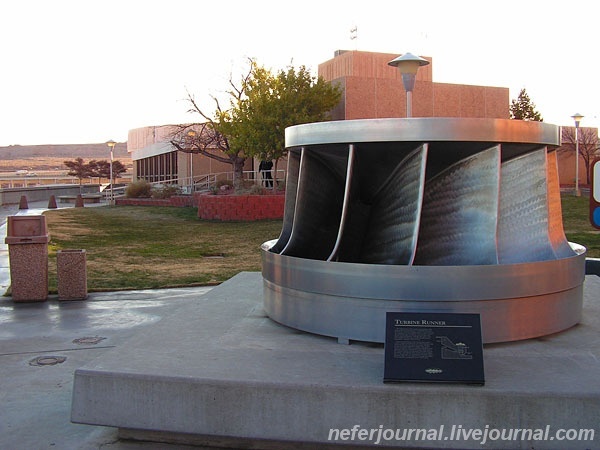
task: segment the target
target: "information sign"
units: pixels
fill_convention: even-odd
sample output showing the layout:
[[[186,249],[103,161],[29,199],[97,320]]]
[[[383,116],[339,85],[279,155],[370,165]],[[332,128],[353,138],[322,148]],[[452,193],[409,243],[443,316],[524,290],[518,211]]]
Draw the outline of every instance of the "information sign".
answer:
[[[471,384],[484,384],[483,353],[480,319],[480,314],[434,313],[419,313],[387,312],[386,317],[386,330],[384,382],[416,381],[433,382],[461,382]]]

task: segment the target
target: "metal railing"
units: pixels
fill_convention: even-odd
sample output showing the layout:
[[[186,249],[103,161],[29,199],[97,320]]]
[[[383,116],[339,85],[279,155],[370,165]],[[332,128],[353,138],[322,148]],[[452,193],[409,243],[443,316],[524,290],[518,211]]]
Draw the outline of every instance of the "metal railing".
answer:
[[[101,191],[103,196],[106,201],[110,201],[111,199],[111,194],[113,199],[125,196],[126,186],[121,186],[115,187],[111,190],[110,186]]]
[[[210,188],[214,186],[219,182],[229,182],[233,183],[234,176],[234,172],[222,172],[220,173],[210,174],[211,180],[210,178],[208,187]],[[251,182],[258,185],[264,185],[267,180],[263,180],[261,173],[258,171],[243,171],[243,181],[246,185]],[[281,182],[285,180],[285,169],[278,169],[276,178],[273,169],[271,172],[273,179],[277,179],[278,182]],[[197,185],[196,177],[193,184]]]
[[[153,187],[171,186],[176,185],[180,188],[183,194],[190,194],[193,192],[201,192],[208,191],[217,187],[221,184],[233,183],[234,176],[234,172],[221,172],[193,176],[193,180],[189,177],[174,178],[167,180],[153,181],[150,179],[148,180]],[[257,171],[243,171],[243,178],[244,185],[254,184],[264,186],[266,181],[262,177],[261,173]],[[285,182],[285,169],[278,169],[276,178],[278,183]]]
[[[41,186],[63,184],[83,185],[90,184],[102,184],[104,179],[96,177],[80,179],[64,174],[42,174],[36,175],[32,173],[24,175],[18,175],[4,172],[0,174],[0,188],[21,188],[35,186]],[[120,182],[131,183],[131,174],[125,174],[119,177]]]

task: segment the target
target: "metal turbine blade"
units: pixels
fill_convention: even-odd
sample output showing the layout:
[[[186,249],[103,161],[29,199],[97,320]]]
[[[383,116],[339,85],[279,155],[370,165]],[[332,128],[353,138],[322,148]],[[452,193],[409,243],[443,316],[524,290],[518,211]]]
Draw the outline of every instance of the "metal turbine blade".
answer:
[[[401,161],[376,195],[371,211],[371,215],[365,239],[362,245],[361,262],[379,264],[412,264],[414,259],[420,220],[425,178],[425,170],[428,145],[424,143]]]
[[[303,150],[298,151],[290,151],[288,154],[288,159],[286,177],[286,186],[284,214],[282,230],[278,239],[270,250],[275,253],[280,253],[282,249],[286,246],[290,238],[294,221],[296,202],[298,191],[298,182],[299,178],[301,154]]]
[[[341,219],[348,154],[339,155],[333,152],[320,154],[303,151],[301,157],[294,220],[290,237],[280,254],[291,256],[321,260],[326,260],[334,249]]]
[[[543,147],[535,151],[502,163],[498,229],[498,249],[499,263],[506,264],[548,260],[556,259],[549,239],[548,230],[548,199],[546,181],[546,148]]]
[[[426,182],[416,255],[414,265],[478,265],[497,264],[496,236],[500,166],[500,146],[496,146],[466,158],[454,164]]]
[[[576,254],[567,241],[564,231],[562,219],[562,213],[558,172],[558,168],[556,151],[552,151],[547,153],[547,178],[548,200],[548,220],[549,218],[548,229],[550,242],[555,254],[558,259],[571,257]]]

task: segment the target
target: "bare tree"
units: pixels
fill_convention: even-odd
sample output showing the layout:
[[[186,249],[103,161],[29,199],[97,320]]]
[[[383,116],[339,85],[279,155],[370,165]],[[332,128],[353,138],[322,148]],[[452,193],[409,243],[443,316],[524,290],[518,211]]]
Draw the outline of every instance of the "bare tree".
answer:
[[[596,156],[598,156],[598,144],[599,146],[598,131],[596,128],[580,127],[578,132],[579,148],[579,155],[584,162],[586,169],[586,181],[588,185],[590,182],[590,166]],[[575,127],[562,127],[562,144],[558,151],[562,153],[574,153],[576,147],[575,132]]]
[[[63,161],[64,164],[69,170],[67,174],[70,176],[77,177],[79,180],[80,189],[82,184],[82,180],[85,178],[89,178],[93,176],[93,172],[88,164],[84,163],[84,161],[81,157],[77,157],[74,161]]]
[[[178,150],[185,153],[197,153],[227,164],[232,165],[234,187],[238,189],[242,185],[244,164],[247,158],[242,148],[230,145],[230,123],[232,119],[229,110],[224,110],[216,97],[212,97],[216,105],[216,109],[213,117],[209,116],[198,104],[193,95],[187,92],[188,101],[191,106],[188,112],[200,115],[205,121],[201,122],[177,126],[171,136],[170,143]],[[227,93],[230,101],[230,108],[234,108],[241,104],[245,95],[246,88],[254,67],[254,63],[251,59],[249,69],[246,74],[242,76],[239,85],[234,82],[231,74],[229,80],[230,89]],[[221,153],[209,151],[219,149]]]
[[[243,178],[243,169],[246,159],[240,151],[232,151],[227,137],[220,132],[214,121],[211,120],[203,123],[197,123],[177,125],[175,130],[171,136],[170,142],[177,150],[185,153],[200,154],[226,164],[231,164],[234,175],[234,185]],[[221,153],[213,152],[219,149]]]

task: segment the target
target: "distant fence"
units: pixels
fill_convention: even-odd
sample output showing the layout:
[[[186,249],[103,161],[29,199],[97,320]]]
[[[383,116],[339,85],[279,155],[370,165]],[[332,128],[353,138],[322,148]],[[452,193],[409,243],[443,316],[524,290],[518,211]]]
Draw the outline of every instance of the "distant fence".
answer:
[[[0,205],[17,204],[20,202],[21,196],[26,195],[28,202],[37,201],[48,201],[53,194],[56,197],[70,195],[96,193],[100,192],[100,184],[88,184],[82,185],[57,185],[37,186],[17,188],[8,188],[0,189]]]
[[[30,172],[24,175],[20,175],[4,172],[0,172],[0,188],[20,188],[37,186],[56,185],[63,185],[70,184],[74,185],[85,184],[107,184],[111,181],[107,178],[96,177],[79,179],[75,177],[67,175],[63,173],[52,174],[51,171],[45,171],[49,173],[37,174]],[[118,181],[122,183],[131,183],[131,174],[124,173],[118,177]]]

